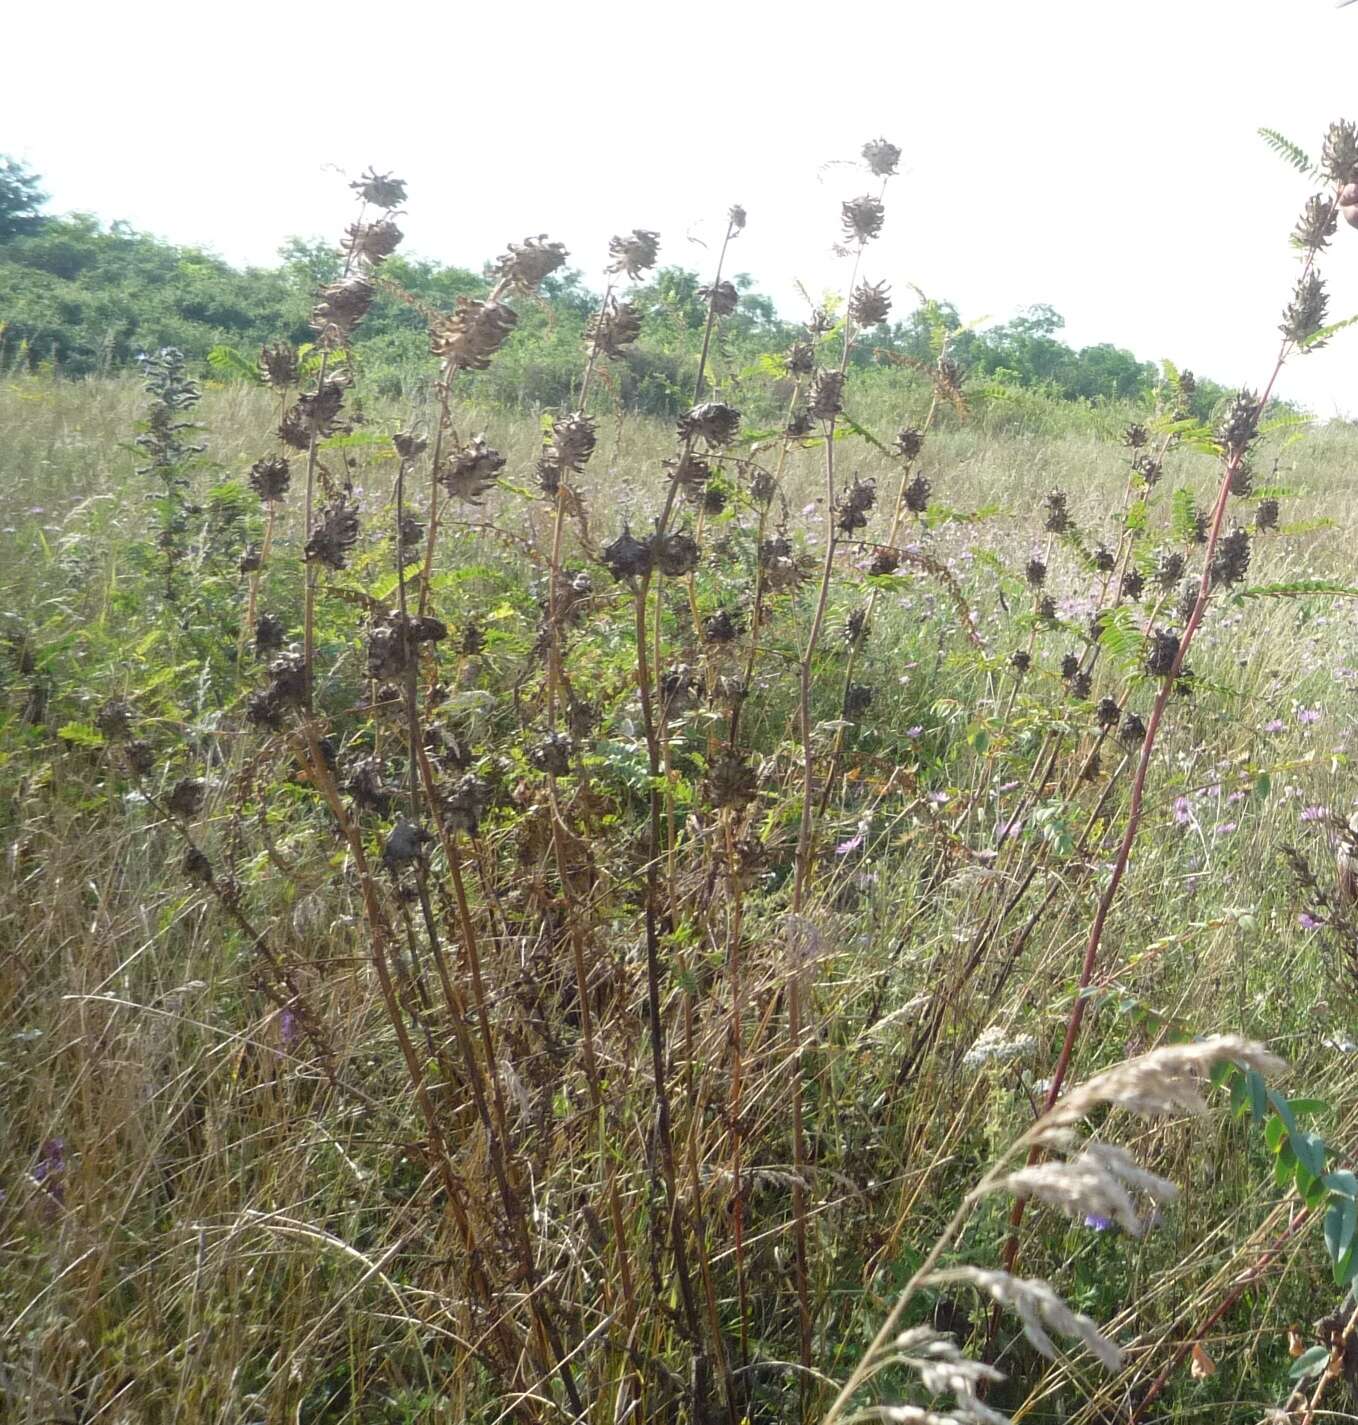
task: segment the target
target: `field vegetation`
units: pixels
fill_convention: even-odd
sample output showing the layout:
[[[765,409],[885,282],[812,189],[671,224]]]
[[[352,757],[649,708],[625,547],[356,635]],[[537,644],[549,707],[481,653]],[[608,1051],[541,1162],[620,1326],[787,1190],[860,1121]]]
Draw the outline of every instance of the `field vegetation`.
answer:
[[[846,284],[793,325],[734,274],[747,215],[733,207],[710,274],[661,267],[655,233],[619,234],[592,293],[546,237],[517,241],[481,275],[398,257],[404,184],[372,170],[356,181],[340,245],[299,244],[280,270],[245,274],[131,233],[42,215],[33,176],[0,169],[0,809],[6,854],[0,867],[0,1418],[37,1422],[692,1422],[1310,1420],[1358,1406],[1358,1041],[1358,799],[1351,746],[1358,701],[1358,428],[1319,424],[1271,397],[1277,368],[1239,392],[1104,346],[1071,352],[1049,309],[976,333],[945,303],[889,290],[871,264],[900,152],[874,140],[825,228],[843,244]],[[1279,362],[1327,360],[1346,335],[1327,311],[1321,269],[1358,254],[1358,127],[1336,122],[1314,160],[1273,136],[1298,171],[1297,286],[1280,294]]]

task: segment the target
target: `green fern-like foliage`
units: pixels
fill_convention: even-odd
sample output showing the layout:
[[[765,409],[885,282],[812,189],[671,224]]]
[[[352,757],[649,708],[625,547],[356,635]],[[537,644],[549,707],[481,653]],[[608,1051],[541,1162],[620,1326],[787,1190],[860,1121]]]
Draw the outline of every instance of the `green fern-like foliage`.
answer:
[[[1277,131],[1263,126],[1258,131],[1259,135],[1271,149],[1299,172],[1308,177],[1315,177],[1319,175],[1319,169],[1302,148]]]

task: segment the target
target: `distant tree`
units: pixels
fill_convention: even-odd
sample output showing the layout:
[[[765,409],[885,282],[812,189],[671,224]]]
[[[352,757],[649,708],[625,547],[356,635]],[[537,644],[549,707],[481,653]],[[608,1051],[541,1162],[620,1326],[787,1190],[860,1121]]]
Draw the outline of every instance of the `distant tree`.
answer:
[[[41,188],[39,177],[16,159],[0,155],[0,242],[36,231],[43,221],[40,210],[47,197]]]

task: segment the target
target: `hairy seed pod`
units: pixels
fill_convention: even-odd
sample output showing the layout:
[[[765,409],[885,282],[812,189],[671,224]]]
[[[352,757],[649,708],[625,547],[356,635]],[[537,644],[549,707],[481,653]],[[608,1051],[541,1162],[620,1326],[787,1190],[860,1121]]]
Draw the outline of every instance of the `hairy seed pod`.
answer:
[[[283,389],[296,384],[299,372],[298,354],[292,346],[284,341],[261,346],[258,363],[261,378],[265,384],[275,389]]]
[[[1337,227],[1337,217],[1336,206],[1330,197],[1322,194],[1310,196],[1292,234],[1291,241],[1295,247],[1314,252],[1318,252],[1326,248]]]
[[[262,547],[257,543],[253,542],[244,547],[238,562],[239,573],[248,574],[256,572],[263,567]]]
[[[548,241],[546,233],[533,237],[527,237],[522,244],[509,243],[507,252],[496,261],[496,276],[512,289],[524,293],[534,293],[545,278],[562,266],[569,255],[563,243]]]
[[[254,464],[250,472],[250,486],[261,499],[270,502],[283,499],[289,488],[291,476],[290,463],[286,457],[278,456],[264,458]]]
[[[738,435],[741,419],[740,412],[731,406],[720,402],[710,401],[694,406],[680,418],[678,425],[679,439],[687,441],[700,437],[710,447],[722,447],[730,444]]]
[[[920,472],[914,476],[904,489],[903,498],[906,509],[917,515],[926,513],[932,488],[931,482]]]
[[[1044,499],[1045,520],[1044,525],[1045,530],[1058,535],[1068,532],[1074,525],[1068,509],[1068,496],[1063,490],[1053,489]]]
[[[793,413],[785,427],[784,434],[790,440],[800,440],[814,433],[816,427],[814,418],[808,410],[803,409]]]
[[[1069,688],[1071,696],[1078,700],[1088,700],[1092,687],[1092,678],[1089,672],[1080,669],[1069,681]]]
[[[868,611],[866,605],[861,605],[851,610],[845,622],[842,634],[844,644],[851,648],[866,638],[869,632]]]
[[[882,576],[894,574],[899,568],[901,560],[899,551],[889,547],[880,547],[874,551],[873,557],[869,565],[869,575]]]
[[[1137,423],[1127,425],[1122,438],[1122,445],[1135,450],[1139,450],[1148,444],[1150,438],[1148,430],[1144,425]]]
[[[1240,498],[1247,498],[1252,494],[1254,487],[1254,473],[1248,459],[1242,456],[1230,474],[1229,487],[1232,494]]]
[[[864,195],[845,202],[841,206],[841,222],[845,237],[865,244],[880,234],[885,214],[884,206],[880,199],[870,195]]]
[[[655,265],[658,256],[659,234],[651,230],[635,229],[630,234],[612,237],[609,242],[609,253],[612,261],[606,270],[611,273],[625,273],[631,280],[636,280],[646,271]]]
[[[456,783],[443,803],[444,820],[449,830],[474,836],[478,834],[481,819],[490,805],[492,798],[492,789],[485,780],[469,772]]]
[[[452,498],[471,504],[479,504],[486,493],[494,486],[496,478],[506,463],[506,457],[497,450],[487,445],[485,435],[476,436],[445,458],[436,477]]]
[[[201,809],[204,803],[206,792],[206,784],[199,778],[183,778],[176,783],[166,799],[166,807],[176,815],[187,818],[195,816]]]
[[[896,451],[907,461],[911,461],[918,457],[922,449],[924,441],[924,432],[916,427],[908,426],[902,426],[897,432],[894,443]]]
[[[597,439],[594,421],[582,412],[577,411],[554,421],[552,427],[552,439],[545,449],[544,458],[552,462],[559,471],[579,472],[589,460],[596,446]]]
[[[1150,633],[1144,660],[1146,671],[1153,677],[1163,678],[1169,675],[1179,654],[1180,644],[1179,636],[1173,630],[1153,629]]]
[[[1068,682],[1080,671],[1080,657],[1074,653],[1068,653],[1063,656],[1060,671],[1061,677]]]
[[[528,755],[530,763],[538,770],[554,777],[569,775],[570,763],[574,750],[572,740],[561,732],[552,731],[530,749]]]
[[[1031,666],[1031,655],[1025,650],[1017,650],[1010,655],[1009,662],[1016,672],[1021,675],[1027,673]]]
[[[1322,277],[1313,269],[1299,278],[1279,329],[1287,341],[1297,344],[1303,352],[1318,349],[1327,343],[1317,336],[1325,322],[1328,300]]]
[[[370,268],[375,268],[394,252],[402,240],[404,234],[390,218],[373,223],[354,223],[347,228],[342,248],[353,261]]]
[[[136,776],[141,777],[149,775],[155,769],[156,761],[154,749],[148,741],[135,739],[127,743],[124,752],[129,770]]]
[[[625,524],[621,534],[602,550],[602,561],[616,580],[646,576],[652,568],[652,553],[650,545],[637,540],[632,535]]]
[[[1047,566],[1043,560],[1035,556],[1029,559],[1025,567],[1025,578],[1030,587],[1039,588],[1044,585],[1047,575]]]
[[[396,432],[391,438],[398,455],[403,461],[410,461],[416,459],[427,449],[428,443],[427,438],[420,434],[412,432]]]
[[[759,507],[765,507],[770,503],[777,490],[777,482],[773,473],[761,467],[755,470],[750,478],[749,494],[752,502]]]
[[[1098,704],[1095,710],[1096,720],[1100,728],[1106,731],[1116,726],[1121,718],[1121,711],[1116,701],[1110,697],[1104,697]]]
[[[724,317],[733,314],[737,309],[739,301],[739,292],[732,282],[725,280],[712,285],[699,288],[697,294],[700,300],[709,305],[715,316]]]
[[[254,630],[254,645],[256,656],[261,657],[269,653],[278,651],[282,647],[285,635],[285,628],[282,618],[266,612],[258,615]]]
[[[345,393],[344,382],[332,379],[324,382],[314,391],[301,396],[287,412],[279,428],[280,439],[286,444],[303,451],[309,450],[313,440],[323,439],[335,432]]]
[[[347,504],[343,496],[340,500],[325,510],[306,543],[304,552],[306,560],[322,563],[334,570],[345,568],[348,554],[357,540],[359,532],[359,520],[356,510]]]
[[[1351,121],[1341,120],[1330,125],[1322,145],[1321,167],[1326,176],[1334,182],[1346,186],[1358,180],[1358,126]]]
[[[777,593],[791,591],[800,585],[808,575],[807,561],[796,554],[790,540],[786,536],[781,535],[761,541],[759,548],[759,569],[765,588],[771,592]]]
[[[283,653],[269,665],[270,683],[270,694],[281,707],[301,707],[306,700],[306,671],[304,659],[300,653]]]
[[[588,346],[610,359],[619,359],[625,355],[625,349],[639,339],[642,327],[642,311],[632,303],[619,303],[611,296],[606,305],[592,316],[586,328],[585,339]]]
[[[1146,488],[1153,488],[1159,481],[1163,472],[1162,463],[1142,450],[1134,456],[1132,463],[1132,469],[1140,477]]]
[[[1039,619],[1046,623],[1056,623],[1057,611],[1055,600],[1049,595],[1044,595],[1037,601],[1036,614]]]
[[[866,526],[869,514],[875,504],[876,498],[875,481],[855,478],[851,484],[841,492],[836,501],[839,530],[847,536]]]
[[[1132,601],[1140,601],[1145,591],[1145,577],[1139,569],[1132,567],[1126,570],[1122,577],[1121,584],[1121,593],[1122,597]]]
[[[783,357],[784,365],[788,374],[795,377],[809,375],[815,368],[815,346],[809,341],[796,341],[785,350]]]
[[[1160,589],[1166,592],[1172,591],[1183,577],[1187,563],[1186,556],[1179,550],[1166,549],[1159,553],[1155,570],[1155,580]]]
[[[870,708],[874,695],[874,689],[869,685],[853,683],[846,688],[843,707],[843,714],[845,718],[852,720],[860,719]]]
[[[700,555],[699,547],[691,535],[682,531],[655,536],[652,541],[654,566],[666,577],[675,578],[687,575],[697,568]]]
[[[116,742],[126,740],[130,735],[133,710],[126,700],[119,698],[112,698],[102,704],[95,714],[94,723],[97,729],[108,742]]]
[[[420,863],[423,859],[425,845],[433,839],[432,834],[420,825],[402,820],[397,821],[385,841],[382,852],[383,865],[389,872],[396,875],[403,866]]]
[[[1231,585],[1242,581],[1246,576],[1251,560],[1251,540],[1248,532],[1242,527],[1234,526],[1218,542],[1212,565],[1212,583]]]
[[[734,641],[742,631],[740,625],[727,610],[721,610],[703,620],[703,635],[706,642],[716,645],[723,645]]]
[[[1260,501],[1255,513],[1255,525],[1257,530],[1261,532],[1277,529],[1279,520],[1279,501],[1275,498],[1269,497]]]
[[[1120,741],[1130,746],[1140,745],[1144,741],[1146,734],[1146,726],[1142,719],[1133,712],[1125,712],[1122,717],[1120,726],[1117,734]]]
[[[208,858],[202,850],[195,846],[190,848],[183,857],[182,868],[183,873],[190,881],[206,886],[212,885],[214,877],[213,869]]]
[[[720,754],[711,766],[702,789],[711,805],[716,808],[739,808],[749,803],[757,793],[757,776],[753,768],[735,751],[728,749]]]
[[[396,794],[385,782],[383,764],[379,758],[370,755],[356,760],[349,769],[343,784],[343,789],[360,809],[374,812],[384,818],[390,815]]]
[[[890,313],[892,306],[888,283],[884,282],[873,285],[865,282],[859,284],[852,293],[848,306],[849,317],[860,327],[871,327],[885,322]]]
[[[884,178],[895,175],[901,155],[901,149],[882,138],[865,143],[861,151],[862,156],[871,172],[876,176]]]
[[[456,299],[454,312],[449,316],[440,316],[430,325],[431,352],[446,361],[451,369],[484,370],[511,334],[518,320],[517,312],[503,303],[484,301],[464,295]]]
[[[372,283],[361,275],[352,274],[322,288],[319,301],[312,310],[311,327],[323,338],[336,337],[342,339],[349,336],[369,310],[375,293]]]
[[[1114,552],[1101,542],[1094,551],[1090,559],[1096,572],[1105,573],[1111,572],[1115,568],[1116,560]]]
[[[814,418],[824,421],[832,420],[842,412],[845,373],[835,370],[824,370],[817,375],[812,386],[809,409]]]
[[[1260,412],[1257,397],[1251,392],[1243,389],[1234,396],[1218,429],[1217,436],[1224,453],[1229,457],[1245,450],[1256,436]]]
[[[358,193],[364,202],[388,211],[396,209],[406,198],[406,183],[390,174],[379,174],[371,167],[358,179],[348,185]]]

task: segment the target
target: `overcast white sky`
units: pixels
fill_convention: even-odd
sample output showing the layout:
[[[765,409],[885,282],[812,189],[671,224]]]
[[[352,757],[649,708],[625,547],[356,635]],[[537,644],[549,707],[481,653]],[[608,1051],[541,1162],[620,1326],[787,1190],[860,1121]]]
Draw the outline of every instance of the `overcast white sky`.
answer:
[[[1073,345],[1107,341],[1231,382],[1259,385],[1272,365],[1278,318],[1295,270],[1286,239],[1310,187],[1265,148],[1255,130],[1273,126],[1315,154],[1331,118],[1358,118],[1358,5],[1338,10],[1332,0],[840,0],[836,3],[576,0],[570,4],[258,3],[68,2],[6,6],[0,144],[41,172],[56,210],[82,209],[244,262],[269,263],[288,235],[337,235],[352,215],[344,179],[372,163],[409,181],[406,251],[476,268],[511,240],[546,230],[594,281],[610,234],[639,225],[661,231],[663,259],[699,268],[731,202],[750,212],[733,264],[797,316],[796,280],[817,292],[844,279],[832,254],[840,201],[868,187],[851,167],[825,166],[882,134],[905,150],[882,238],[870,248],[864,275],[891,282],[904,311],[912,282],[973,317],[1007,318],[1029,303],[1048,302],[1064,314]],[[1280,388],[1325,415],[1358,411],[1358,327],[1298,362]],[[1358,231],[1342,226],[1325,264],[1333,319],[1358,313]]]

